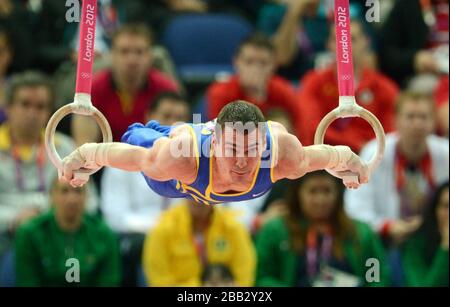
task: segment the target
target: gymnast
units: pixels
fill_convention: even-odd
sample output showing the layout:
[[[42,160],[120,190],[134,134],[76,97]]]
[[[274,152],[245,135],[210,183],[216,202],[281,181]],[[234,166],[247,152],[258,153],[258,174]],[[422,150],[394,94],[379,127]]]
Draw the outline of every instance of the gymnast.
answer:
[[[328,169],[337,174],[348,171],[358,175],[358,183],[367,183],[369,175],[368,165],[346,146],[315,145],[303,147],[297,137],[291,134],[279,123],[266,120],[257,106],[244,101],[235,101],[226,105],[215,120],[204,124],[179,124],[172,126],[161,126],[157,121],[151,121],[145,125],[132,124],[122,138],[122,143],[88,143],[81,146],[62,160],[62,166],[59,172],[60,179],[75,186],[82,186],[87,181],[73,177],[75,172],[83,169],[94,170],[107,166],[129,171],[138,171],[142,173],[149,187],[162,196],[174,198],[189,198],[204,204],[214,204],[226,202],[247,200],[261,196],[270,190],[274,182],[284,178],[295,179],[315,170]],[[357,188],[359,184],[349,183],[347,188]]]

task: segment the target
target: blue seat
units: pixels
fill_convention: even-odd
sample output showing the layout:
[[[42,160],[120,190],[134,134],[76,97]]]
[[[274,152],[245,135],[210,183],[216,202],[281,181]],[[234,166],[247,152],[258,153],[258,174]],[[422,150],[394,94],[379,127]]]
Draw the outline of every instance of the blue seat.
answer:
[[[211,82],[218,73],[232,73],[233,69],[232,60],[235,52],[241,41],[251,34],[253,29],[250,23],[243,19],[234,15],[220,14],[185,14],[174,18],[168,25],[163,34],[163,43],[168,50],[176,66],[179,75],[183,81],[195,81],[197,80]]]
[[[195,114],[200,114],[201,116],[201,120],[202,122],[206,122],[209,120],[207,112],[207,101],[206,96],[204,93],[195,103],[193,107],[192,108],[192,113]]]
[[[14,287],[16,282],[15,265],[15,258],[13,250],[7,250],[0,258],[0,287]]]

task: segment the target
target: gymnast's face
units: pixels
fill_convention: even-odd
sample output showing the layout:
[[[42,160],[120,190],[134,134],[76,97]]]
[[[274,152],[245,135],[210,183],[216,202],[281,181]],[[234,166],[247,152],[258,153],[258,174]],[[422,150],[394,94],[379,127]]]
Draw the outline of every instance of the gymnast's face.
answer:
[[[266,145],[264,135],[259,129],[254,129],[249,132],[241,132],[236,129],[227,127],[218,135],[215,133],[213,142],[214,146],[214,154],[216,158],[216,162],[223,176],[228,176],[235,183],[245,183],[249,181],[249,178],[252,178],[256,171],[263,151]]]
[[[338,188],[334,179],[328,176],[314,176],[309,178],[302,184],[297,193],[303,214],[305,217],[314,222],[322,222],[330,219],[336,208],[339,193]]]

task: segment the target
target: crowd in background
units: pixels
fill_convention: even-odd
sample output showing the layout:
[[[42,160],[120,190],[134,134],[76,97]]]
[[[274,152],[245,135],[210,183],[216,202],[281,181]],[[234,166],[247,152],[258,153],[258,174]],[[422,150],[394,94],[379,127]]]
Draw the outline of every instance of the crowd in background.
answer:
[[[371,7],[363,0],[350,0],[356,101],[377,116],[386,131],[386,148],[384,158],[368,183],[357,190],[345,190],[341,182],[324,171],[315,172],[293,181],[279,180],[267,195],[248,201],[207,206],[187,200],[165,198],[150,190],[141,174],[106,168],[96,174],[85,188],[74,188],[57,180],[57,171],[47,157],[44,146],[44,129],[51,114],[60,107],[73,101],[78,47],[78,23],[66,21],[75,1],[51,0],[0,0],[0,286],[422,286],[448,286],[449,206],[449,121],[448,0],[380,0],[379,20],[368,22]],[[192,121],[194,113],[201,114],[203,122],[214,119],[226,104],[235,100],[245,100],[258,106],[269,120],[280,122],[306,146],[313,144],[315,131],[320,120],[337,105],[339,96],[336,69],[333,0],[98,0],[92,103],[107,117],[115,141],[119,141],[130,124],[155,120],[164,125]],[[368,161],[376,151],[375,135],[368,124],[357,117],[335,121],[326,133],[325,144],[346,145]],[[54,142],[59,154],[64,157],[81,144],[102,140],[97,124],[87,116],[68,116],[58,127]],[[79,268],[79,276],[68,274],[75,266]]]

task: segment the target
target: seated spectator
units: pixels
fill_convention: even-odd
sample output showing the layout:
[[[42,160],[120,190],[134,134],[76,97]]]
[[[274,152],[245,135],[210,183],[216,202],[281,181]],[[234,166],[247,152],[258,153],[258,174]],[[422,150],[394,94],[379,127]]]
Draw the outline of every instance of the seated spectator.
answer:
[[[432,135],[436,114],[433,100],[429,97],[412,92],[405,92],[400,95],[396,104],[396,119],[397,133],[387,134],[384,157],[380,164],[372,174],[368,184],[362,186],[357,190],[347,190],[346,195],[346,210],[351,217],[371,224],[373,228],[381,234],[391,246],[397,246],[411,235],[420,226],[421,218],[428,197],[434,188],[449,178],[448,166],[449,162],[449,140]],[[377,142],[373,141],[364,147],[360,155],[362,159],[369,160],[376,151]]]
[[[41,70],[51,73],[55,72],[62,63],[67,62],[76,62],[77,58],[78,40],[78,33],[79,23],[77,19],[82,2],[78,1],[45,0],[39,5],[35,5],[34,13],[35,15],[36,45],[34,61],[34,65]],[[115,30],[123,24],[129,22],[144,22],[146,10],[144,4],[136,1],[98,0],[95,47],[96,61],[107,55],[111,45],[111,39]]]
[[[202,277],[202,285],[205,287],[229,287],[234,286],[233,276],[231,272],[227,266],[218,264],[214,264],[212,265],[208,265],[204,270]]]
[[[427,210],[420,228],[408,238],[401,248],[402,254],[402,267],[404,275],[404,286],[434,287],[438,286],[443,287],[449,287],[449,186],[448,181],[437,188],[430,206]]]
[[[355,79],[355,95],[357,103],[374,114],[380,121],[386,133],[394,130],[394,102],[397,95],[398,89],[394,82],[379,72],[371,68],[367,63],[367,56],[370,52],[370,46],[369,41],[360,22],[353,21],[351,25]],[[299,96],[301,112],[300,128],[296,129],[301,131],[300,139],[303,145],[312,145],[314,141],[314,135],[317,127],[326,114],[338,106],[339,97],[336,65],[334,60],[333,65],[324,70],[315,70],[308,73],[301,81],[302,86]],[[333,145],[348,145],[354,152],[359,152],[362,146],[375,136],[369,124],[358,118],[351,118],[347,119],[341,119],[333,123],[327,131],[325,138],[325,143]],[[328,49],[334,53],[336,49],[335,32],[331,31],[328,43]]]
[[[118,245],[116,238],[109,228],[98,218],[84,214],[87,195],[86,187],[74,188],[67,184],[61,183],[55,178],[52,185],[51,197],[53,209],[31,220],[19,228],[15,242],[15,257],[17,280],[18,286],[118,286],[120,279],[120,261]]]
[[[101,208],[107,223],[119,236],[122,248],[121,252],[124,265],[123,286],[137,286],[137,273],[141,263],[142,248],[145,236],[155,225],[160,215],[175,200],[163,197],[148,189],[147,183],[140,173],[123,171],[111,168],[106,168],[103,174],[101,184],[101,193],[102,197]],[[166,92],[159,95],[152,103],[147,113],[147,121],[156,120],[163,125],[171,125],[176,123],[189,121],[189,105],[182,97],[175,93]],[[145,193],[135,193],[139,190],[149,190]]]
[[[380,62],[382,70],[394,79],[403,87],[407,85],[408,79],[417,74],[429,73],[435,74],[443,71],[439,60],[440,56],[437,47],[446,46],[447,50],[447,56],[443,59],[446,64],[448,75],[448,46],[449,42],[448,13],[448,0],[430,0],[426,1],[418,0],[400,0],[395,2],[394,6],[387,20],[383,25],[380,35]]]
[[[92,86],[92,102],[105,116],[111,127],[114,141],[119,141],[123,134],[132,123],[145,121],[146,111],[154,97],[164,91],[176,91],[175,83],[151,67],[152,58],[151,51],[152,40],[148,28],[142,25],[132,25],[122,26],[113,36],[111,54],[112,67],[97,74],[94,78]],[[96,142],[99,138],[99,129],[95,122],[84,116],[74,116],[72,131],[77,144],[82,144],[90,142]]]
[[[240,100],[248,101],[258,106],[265,115],[272,109],[277,108],[281,108],[292,117],[290,121],[295,121],[297,112],[296,99],[294,90],[288,82],[274,74],[275,64],[275,50],[269,39],[260,34],[255,34],[243,41],[238,49],[234,62],[234,66],[236,70],[236,74],[226,81],[214,83],[208,90],[207,95],[207,106],[209,119],[214,119],[225,105],[231,101]]]
[[[11,78],[6,95],[6,108],[8,119],[0,127],[0,240],[8,241],[12,238],[16,228],[25,221],[48,208],[48,196],[51,180],[57,173],[56,169],[47,157],[44,146],[44,129],[54,104],[53,88],[45,75],[35,72],[25,72]],[[55,139],[55,145],[60,155],[67,155],[75,149],[72,139],[56,132]],[[97,197],[93,189],[90,194],[88,209],[91,213],[97,208]],[[92,189],[91,183],[88,188]]]
[[[329,29],[326,14],[318,14],[320,4],[320,0],[307,0],[303,1],[291,0],[277,0],[266,4],[261,8],[258,20],[258,29],[272,37],[275,46],[276,60],[277,66],[280,66],[279,74],[290,80],[298,80],[299,75],[303,75],[308,70],[313,68],[314,58],[317,53],[325,50],[326,42]]]
[[[449,137],[449,77],[450,76],[446,75],[441,78],[437,87],[435,90],[434,96],[437,107],[437,129],[438,133],[442,136]]]
[[[11,62],[10,72],[19,72],[29,68],[34,55],[33,51],[35,46],[33,44],[33,30],[34,30],[30,21],[32,18],[30,12],[25,9],[19,1],[13,0],[2,0],[0,3],[0,27],[8,32],[11,45],[15,55]]]
[[[7,86],[9,69],[12,62],[13,56],[13,52],[11,42],[9,36],[9,32],[5,31],[4,29],[0,28],[0,124],[5,121],[6,117],[5,110],[5,91]]]
[[[352,220],[345,214],[343,206],[343,186],[336,178],[323,171],[309,173],[291,184],[287,199],[288,213],[285,217],[278,217],[266,223],[257,236],[256,245],[258,261],[256,282],[256,286],[283,286],[287,287],[302,286],[385,286],[389,284],[389,279],[382,244],[379,239],[366,224]],[[380,271],[374,276],[376,280],[372,282],[366,278],[369,269],[365,263],[370,258],[378,259]]]
[[[56,174],[56,170],[47,157],[44,147],[44,129],[54,104],[53,88],[46,76],[40,73],[28,71],[12,77],[6,93],[6,109],[8,120],[0,126],[0,164],[2,171],[0,178],[0,225],[1,231],[13,226],[38,208],[43,209],[47,203],[45,196],[49,190],[51,178]],[[57,151],[62,155],[66,155],[74,150],[74,144],[69,138],[57,132],[55,138]],[[92,203],[96,202],[95,197],[90,199],[90,209],[92,209]]]
[[[208,5],[207,1],[201,0],[166,0],[164,1],[169,9],[173,11],[180,12],[189,12],[204,13],[208,11]]]
[[[256,259],[253,244],[249,234],[242,225],[237,222],[232,212],[213,206],[205,206],[189,200],[183,200],[179,205],[170,209],[163,214],[158,224],[147,238],[144,246],[143,263],[144,270],[148,283],[152,286],[200,286],[202,274],[206,267],[211,264],[223,264],[229,268],[237,286],[253,286]]]

